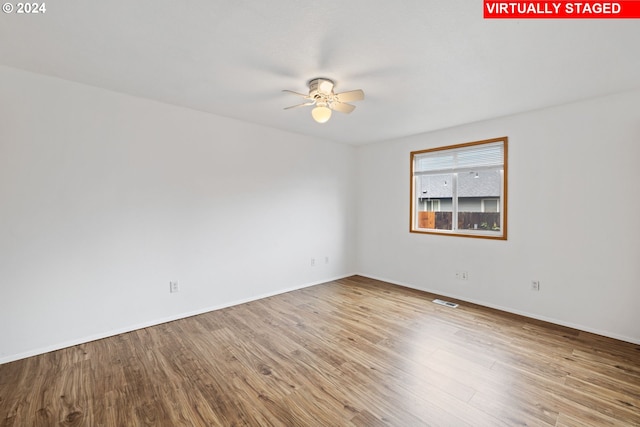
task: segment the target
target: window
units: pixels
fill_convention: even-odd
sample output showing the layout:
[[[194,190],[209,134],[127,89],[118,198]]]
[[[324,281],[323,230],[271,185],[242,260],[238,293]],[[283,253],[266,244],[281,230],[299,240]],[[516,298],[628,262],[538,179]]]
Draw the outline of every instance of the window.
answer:
[[[411,232],[475,237],[507,240],[507,157],[508,137],[494,139],[411,152]]]

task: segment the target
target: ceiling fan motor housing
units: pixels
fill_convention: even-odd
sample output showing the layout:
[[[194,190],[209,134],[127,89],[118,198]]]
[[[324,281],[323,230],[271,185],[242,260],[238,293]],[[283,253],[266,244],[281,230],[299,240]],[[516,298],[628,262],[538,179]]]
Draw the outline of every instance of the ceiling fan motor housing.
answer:
[[[309,97],[314,98],[319,98],[317,97],[325,98],[333,94],[334,82],[328,79],[324,78],[316,78],[311,80],[310,80],[308,84],[309,88]]]

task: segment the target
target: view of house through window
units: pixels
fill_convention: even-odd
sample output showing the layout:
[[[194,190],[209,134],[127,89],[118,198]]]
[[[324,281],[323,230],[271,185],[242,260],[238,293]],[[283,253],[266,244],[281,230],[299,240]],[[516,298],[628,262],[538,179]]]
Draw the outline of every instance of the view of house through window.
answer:
[[[507,143],[507,137],[418,151],[411,153],[411,232],[446,234],[499,239],[506,239]]]

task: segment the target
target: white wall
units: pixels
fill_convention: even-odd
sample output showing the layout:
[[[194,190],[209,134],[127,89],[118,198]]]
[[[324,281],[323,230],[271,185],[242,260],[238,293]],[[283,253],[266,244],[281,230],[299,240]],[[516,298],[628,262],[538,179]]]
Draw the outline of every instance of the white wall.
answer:
[[[361,274],[586,330],[633,342],[640,343],[640,154],[640,90],[458,127],[362,147],[358,153],[358,191],[357,264]],[[509,136],[508,242],[409,233],[409,152],[415,150],[485,139]],[[469,271],[470,279],[466,282],[455,279],[455,271]],[[531,279],[541,280],[540,292],[530,291]]]
[[[340,277],[357,270],[362,274],[640,343],[640,233],[638,183],[640,179],[640,90],[362,147],[357,149],[0,66],[0,363],[104,336]],[[506,135],[510,137],[509,206],[509,241],[501,241],[409,234],[409,151]],[[168,281],[178,280],[182,292],[169,294]],[[469,271],[469,282],[454,280],[457,270]],[[541,280],[540,293],[528,288],[531,279]],[[320,261],[311,268],[311,256]]]
[[[0,66],[0,363],[131,329],[340,277],[353,273],[354,148],[270,129]],[[181,292],[169,294],[170,280],[179,281]],[[310,265],[311,256],[319,259],[315,268]]]

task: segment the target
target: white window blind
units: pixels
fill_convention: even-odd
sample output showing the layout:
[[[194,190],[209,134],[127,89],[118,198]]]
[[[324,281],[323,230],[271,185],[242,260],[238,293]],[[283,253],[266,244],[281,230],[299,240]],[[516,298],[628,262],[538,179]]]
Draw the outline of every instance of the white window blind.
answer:
[[[414,174],[454,171],[461,171],[472,170],[480,168],[494,167],[503,165],[504,159],[504,151],[503,142],[464,147],[440,151],[432,151],[416,155],[415,159]]]

